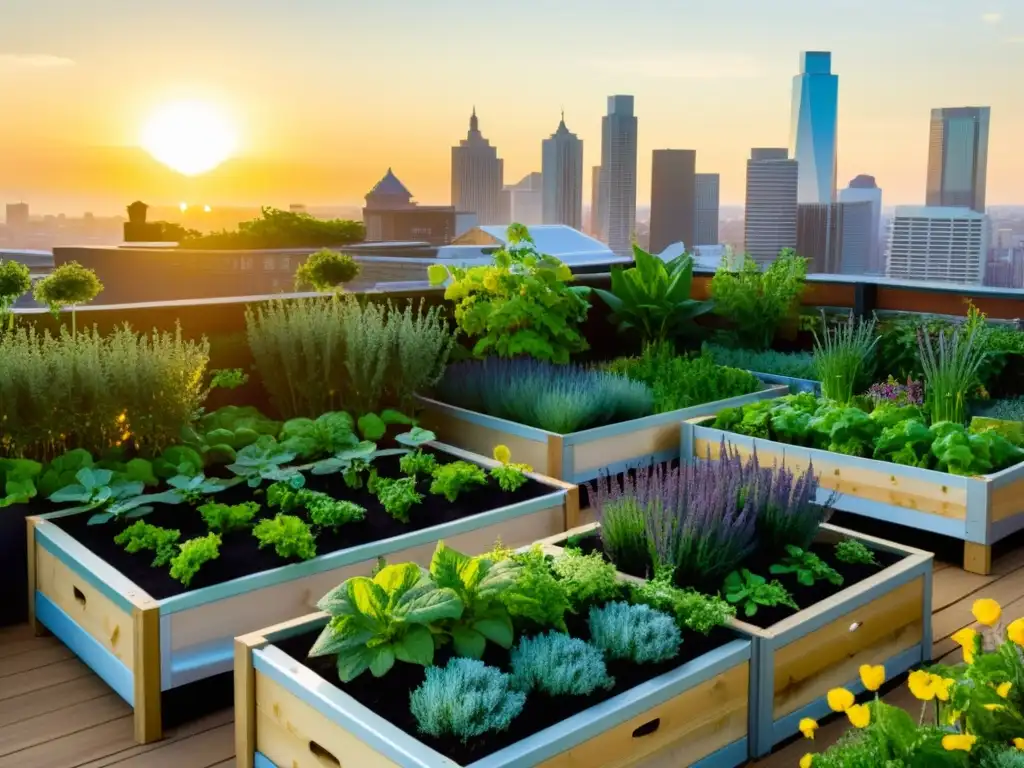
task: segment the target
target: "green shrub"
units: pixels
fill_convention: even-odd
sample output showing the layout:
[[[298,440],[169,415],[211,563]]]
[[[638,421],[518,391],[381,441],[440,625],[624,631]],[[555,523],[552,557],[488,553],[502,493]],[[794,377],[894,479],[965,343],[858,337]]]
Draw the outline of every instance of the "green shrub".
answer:
[[[224,230],[207,234],[201,234],[193,230],[184,231],[178,239],[180,248],[218,250],[280,249],[336,246],[360,242],[365,238],[365,227],[362,222],[336,219],[323,221],[308,214],[281,210],[263,206],[260,217],[250,221],[240,223],[236,231]]]
[[[284,559],[297,558],[308,560],[316,557],[316,547],[315,538],[309,525],[300,518],[292,515],[278,514],[274,518],[260,521],[252,531],[259,542],[259,547],[273,546],[277,555]]]
[[[72,311],[72,336],[76,334],[76,307],[93,300],[103,289],[103,285],[99,280],[94,270],[84,267],[74,260],[58,266],[49,274],[34,285],[33,294],[36,301],[47,306],[54,316],[58,316],[62,308],[70,307]]]
[[[504,731],[521,712],[526,700],[526,694],[515,690],[510,676],[475,659],[452,658],[444,668],[428,666],[424,682],[410,694],[410,709],[417,722],[420,732],[438,738],[450,735],[461,739],[464,743],[488,733]]]
[[[704,595],[694,590],[675,587],[673,581],[673,572],[667,569],[661,569],[654,578],[641,585],[632,587],[632,602],[647,605],[652,608],[675,617],[679,626],[706,635],[718,626],[726,626],[735,613],[735,609],[720,597]]]
[[[197,508],[207,526],[212,531],[222,534],[233,531],[244,530],[251,526],[253,518],[260,508],[259,504],[255,502],[246,502],[234,505],[210,502]]]
[[[400,471],[410,477],[414,478],[421,475],[426,476],[431,475],[437,465],[436,457],[432,454],[423,452],[422,450],[415,450],[402,456],[399,461]]]
[[[180,551],[170,561],[170,575],[187,587],[203,565],[211,560],[218,558],[221,541],[221,537],[213,532],[206,536],[191,539],[184,542],[180,545]]]
[[[384,305],[347,296],[326,299],[314,298],[290,302],[274,301],[246,311],[248,341],[260,376],[275,408],[287,418],[315,418],[327,412],[345,409],[359,416],[392,408],[405,412],[411,409],[413,394],[431,388],[441,377],[455,341],[440,307],[413,307],[411,302],[402,310],[389,303]]]
[[[617,578],[615,566],[605,561],[600,552],[585,554],[575,549],[566,549],[554,559],[551,566],[554,573],[560,579],[568,600],[575,612],[592,604],[614,599],[621,595],[623,588]]]
[[[601,607],[592,607],[589,614],[589,625],[592,644],[603,650],[611,659],[628,660],[638,664],[663,662],[678,655],[682,637],[673,617],[644,605],[633,605],[623,602],[614,602]]]
[[[182,431],[200,410],[206,395],[202,382],[209,357],[209,343],[186,341],[178,328],[174,333],[137,334],[125,325],[104,336],[93,328],[74,335],[63,329],[57,337],[27,326],[6,334],[0,348],[0,411],[3,415],[2,454],[46,461],[73,448],[83,448],[97,457],[112,448],[132,446],[140,456],[153,456],[180,439]]]
[[[177,543],[180,537],[180,531],[158,527],[139,520],[121,531],[114,539],[115,543],[123,547],[131,555],[145,550],[152,551],[155,555],[151,565],[154,567],[167,566],[178,551]]]
[[[816,374],[813,357],[810,353],[802,352],[785,353],[772,350],[757,351],[744,349],[735,349],[713,344],[704,344],[702,351],[711,357],[713,361],[719,365],[755,372],[809,380],[814,380]]]
[[[351,256],[327,249],[321,249],[307,257],[296,273],[296,290],[301,290],[308,287],[320,292],[340,291],[343,284],[352,280],[359,274],[361,267]]]
[[[432,482],[430,486],[430,493],[437,495],[443,495],[450,502],[455,502],[460,494],[475,485],[486,485],[487,479],[485,472],[480,466],[467,461],[456,461],[436,466],[432,473]]]
[[[878,563],[872,550],[859,541],[852,539],[845,539],[835,544],[834,548],[835,558],[841,562],[852,564],[877,565]]]
[[[8,329],[13,328],[14,315],[10,311],[13,304],[32,288],[30,271],[27,266],[17,261],[0,259],[0,321],[7,319]],[[2,322],[0,322],[0,331],[2,331]]]
[[[615,682],[608,674],[602,650],[580,639],[558,632],[552,631],[546,634],[522,638],[510,654],[510,669],[516,687],[527,693],[538,690],[550,696],[568,695],[585,696],[600,688],[612,689]]]

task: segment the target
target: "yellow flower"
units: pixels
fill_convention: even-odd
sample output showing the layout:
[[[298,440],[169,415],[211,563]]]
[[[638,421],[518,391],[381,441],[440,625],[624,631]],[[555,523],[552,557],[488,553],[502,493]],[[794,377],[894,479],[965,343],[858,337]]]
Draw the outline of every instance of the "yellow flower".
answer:
[[[802,718],[799,723],[799,729],[805,738],[814,740],[814,732],[818,729],[819,725],[814,719],[808,718]]]
[[[996,687],[997,694],[1002,698],[1007,698],[1009,694],[1012,687],[1012,682],[1005,682]]]
[[[931,681],[931,675],[923,670],[918,670],[910,673],[908,677],[908,683],[911,693],[918,699],[922,701],[929,701],[935,698],[935,691]]]
[[[844,688],[831,689],[827,694],[827,701],[830,708],[836,712],[844,712],[852,706],[855,700],[853,694]]]
[[[122,412],[118,417],[117,420],[118,424],[123,423],[127,420],[126,412]]]
[[[989,711],[996,711],[1004,709],[1003,705],[997,704],[987,704],[983,707]]]
[[[975,629],[967,627],[960,630],[951,636],[952,640],[962,647],[963,651],[963,656],[965,663],[972,664],[974,660],[976,641],[978,634]]]
[[[948,751],[961,751],[970,752],[973,745],[977,740],[976,736],[968,734],[951,734],[943,737],[942,742],[943,748]]]
[[[509,448],[503,444],[499,444],[494,448],[493,455],[495,460],[503,464],[507,464],[511,458],[511,452]]]
[[[443,265],[435,264],[427,268],[427,275],[431,285],[437,285],[444,282],[448,279],[449,275],[447,268]]]
[[[861,665],[859,671],[861,680],[867,690],[872,691],[877,691],[881,686],[885,680],[885,671],[884,666],[880,665],[870,666],[872,665]]]
[[[976,620],[983,625],[991,627],[997,624],[1001,616],[1001,608],[998,602],[994,600],[985,598],[977,600],[973,603],[972,612]]]
[[[1024,646],[1024,619],[1018,619],[1010,623],[1007,629],[1008,638],[1018,645]]]
[[[490,291],[496,291],[498,288],[498,278],[496,274],[490,271],[483,279],[483,284],[486,289]]]
[[[1016,749],[1024,751],[1024,738],[1017,737],[1013,739],[1013,743]]]
[[[799,768],[811,768],[814,756],[812,753],[806,753],[800,760],[799,764]]]
[[[864,728],[868,726],[870,722],[870,710],[868,706],[863,704],[858,704],[850,707],[845,711],[852,725],[858,728]]]
[[[932,674],[934,688],[936,697],[941,701],[945,702],[949,700],[951,687],[955,684],[955,680],[951,678],[940,678]]]

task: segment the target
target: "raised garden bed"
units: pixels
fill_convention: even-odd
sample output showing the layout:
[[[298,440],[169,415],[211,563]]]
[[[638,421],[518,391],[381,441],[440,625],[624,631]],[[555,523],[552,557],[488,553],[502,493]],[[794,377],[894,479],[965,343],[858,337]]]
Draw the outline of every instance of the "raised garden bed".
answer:
[[[756,377],[767,385],[784,385],[788,387],[790,393],[795,394],[802,392],[806,392],[817,395],[821,394],[821,383],[815,380],[809,379],[791,377],[778,374],[764,373],[757,371],[749,371]]]
[[[153,552],[129,554],[112,540],[119,522],[88,526],[89,513],[52,512],[28,517],[29,599],[31,618],[57,635],[135,709],[136,738],[142,743],[161,737],[161,693],[232,669],[232,639],[270,622],[286,621],[310,612],[321,594],[347,577],[369,573],[381,556],[426,563],[440,538],[471,552],[489,548],[499,538],[508,545],[524,544],[578,522],[578,489],[532,473],[526,483],[513,493],[504,493],[491,478],[485,487],[464,492],[454,504],[436,496],[426,496],[424,503],[414,509],[411,524],[400,523],[385,513],[374,495],[343,488],[335,475],[310,478],[308,487],[365,505],[366,518],[344,524],[338,532],[321,531],[317,539],[319,555],[305,560],[278,558],[272,550],[260,549],[249,531],[224,533],[222,555],[201,568],[187,589],[170,578],[166,570],[149,567]],[[187,538],[203,523],[194,509],[158,506],[145,521],[173,525]],[[457,459],[493,468],[499,463],[433,442],[428,448],[440,459]],[[232,504],[253,498],[256,492],[244,483],[220,492],[215,501]],[[395,457],[384,457],[374,464],[383,478],[393,473]]]
[[[797,733],[799,721],[805,717],[817,718],[829,713],[826,692],[841,685],[860,692],[859,666],[882,662],[889,678],[931,658],[931,616],[932,554],[824,524],[810,549],[823,556],[837,542],[848,539],[859,541],[874,552],[878,567],[831,562],[846,579],[841,587],[819,582],[812,587],[803,587],[792,577],[781,577],[802,608],[796,611],[782,606],[759,610],[754,618],[744,618],[742,611],[728,622],[733,629],[752,640],[750,750],[752,758],[767,754],[779,742]],[[544,550],[555,556],[569,541],[586,551],[603,551],[598,526],[596,522],[543,541]],[[620,578],[640,584],[646,579],[620,571]],[[759,564],[750,561],[752,570]]]
[[[761,464],[784,463],[795,470],[804,470],[812,463],[819,480],[818,500],[824,501],[834,492],[839,494],[832,503],[836,509],[874,519],[953,537],[964,541],[964,570],[980,574],[991,573],[991,545],[1024,527],[1024,463],[991,474],[974,476],[960,475],[751,437],[713,428],[711,419],[704,419],[682,426],[682,453],[683,457],[718,460],[723,442],[746,457],[756,454]]]

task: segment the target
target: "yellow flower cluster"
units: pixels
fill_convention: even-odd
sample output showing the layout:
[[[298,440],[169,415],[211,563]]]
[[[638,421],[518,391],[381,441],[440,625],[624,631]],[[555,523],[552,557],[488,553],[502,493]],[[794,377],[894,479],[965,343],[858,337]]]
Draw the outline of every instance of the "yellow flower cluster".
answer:
[[[911,673],[908,678],[908,683],[911,693],[918,699],[922,701],[931,701],[935,699],[944,702],[949,700],[951,687],[955,684],[955,680],[938,676],[922,670],[918,670]]]

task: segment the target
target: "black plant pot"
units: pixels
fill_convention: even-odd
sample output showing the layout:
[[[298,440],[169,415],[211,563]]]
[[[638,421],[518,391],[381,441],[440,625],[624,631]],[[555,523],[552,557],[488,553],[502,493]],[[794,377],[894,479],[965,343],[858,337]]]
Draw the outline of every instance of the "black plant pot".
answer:
[[[28,581],[26,518],[33,512],[29,505],[14,505],[7,508],[0,508],[0,583],[4,584],[4,597],[0,602],[0,627],[23,623],[28,619],[27,585]]]

